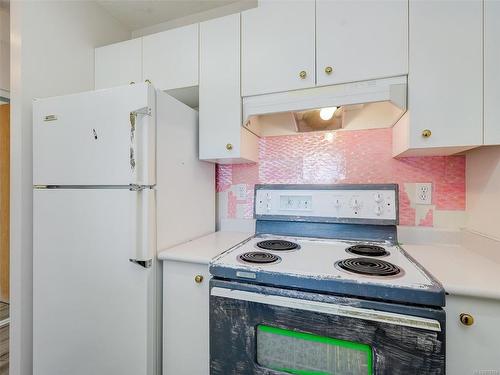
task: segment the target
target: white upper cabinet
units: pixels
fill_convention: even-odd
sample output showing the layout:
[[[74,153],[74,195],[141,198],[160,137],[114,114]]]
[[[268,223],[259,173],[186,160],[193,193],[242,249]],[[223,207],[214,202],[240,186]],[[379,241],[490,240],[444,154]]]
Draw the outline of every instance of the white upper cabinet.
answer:
[[[408,0],[316,0],[316,63],[317,85],[326,85],[403,75],[408,74]]]
[[[258,157],[257,142],[257,137],[242,127],[242,103],[240,91],[240,14],[236,14],[200,23],[200,72],[199,105],[200,159],[224,163],[244,162],[257,161]]]
[[[496,0],[485,0],[484,7],[484,143],[487,145],[500,145],[500,72],[500,1]]]
[[[483,16],[483,3],[477,0],[450,0],[446,1],[410,0],[409,15],[409,59],[408,112],[394,128],[394,155],[442,155],[456,153],[483,144],[483,52],[482,48]]]
[[[142,82],[142,39],[139,38],[101,47],[95,49],[95,88],[98,89],[113,87],[128,84],[132,82]]]
[[[242,35],[242,95],[247,96],[273,92],[278,92],[311,87],[315,86],[315,2],[311,0],[282,1],[278,0],[260,0],[257,8],[243,12],[241,29]]]
[[[162,90],[167,90],[194,86],[198,86],[198,36],[199,28],[198,23],[162,32],[143,37],[143,53],[142,57],[143,67],[143,80],[150,80],[155,87]]]

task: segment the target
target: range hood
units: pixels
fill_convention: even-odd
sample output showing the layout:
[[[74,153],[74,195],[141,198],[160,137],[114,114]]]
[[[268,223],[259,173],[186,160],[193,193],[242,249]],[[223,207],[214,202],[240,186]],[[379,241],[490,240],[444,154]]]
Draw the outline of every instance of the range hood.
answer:
[[[316,131],[321,130],[359,129],[391,127],[400,119],[407,109],[407,75],[389,78],[305,89],[247,97],[243,97],[243,124],[247,129],[260,136],[285,135],[300,132]],[[331,108],[336,109],[331,119],[323,120],[319,114],[321,108]]]

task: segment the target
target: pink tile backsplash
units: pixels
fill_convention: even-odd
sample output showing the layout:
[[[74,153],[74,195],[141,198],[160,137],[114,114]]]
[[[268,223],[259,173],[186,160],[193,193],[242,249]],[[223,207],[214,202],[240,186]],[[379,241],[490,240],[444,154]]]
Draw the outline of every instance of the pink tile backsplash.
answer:
[[[321,184],[356,183],[398,183],[400,187],[400,225],[433,226],[434,210],[465,211],[465,156],[393,158],[391,154],[392,148],[392,129],[375,129],[370,130],[304,133],[297,135],[261,138],[259,142],[259,164],[217,165],[217,192],[227,192],[227,218],[252,218],[253,193],[254,185],[258,183],[298,183]],[[428,206],[428,213],[417,222],[415,209],[411,204],[405,185],[418,182],[431,182],[433,186],[433,205]],[[246,199],[239,201],[231,186],[245,183],[247,191]]]

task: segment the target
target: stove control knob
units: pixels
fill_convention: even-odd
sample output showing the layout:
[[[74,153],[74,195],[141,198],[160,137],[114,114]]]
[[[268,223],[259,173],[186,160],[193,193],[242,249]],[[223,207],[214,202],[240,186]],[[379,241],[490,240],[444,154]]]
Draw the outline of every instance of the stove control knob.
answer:
[[[338,209],[340,209],[342,206],[342,200],[339,198],[335,198],[334,201],[334,207]]]
[[[351,207],[355,210],[359,210],[362,206],[362,201],[357,197],[355,197],[351,199]]]
[[[376,206],[374,211],[377,216],[381,216],[382,214],[382,207],[380,206]]]
[[[382,194],[381,193],[377,193],[374,195],[374,199],[376,203],[382,203],[384,200],[384,198]]]

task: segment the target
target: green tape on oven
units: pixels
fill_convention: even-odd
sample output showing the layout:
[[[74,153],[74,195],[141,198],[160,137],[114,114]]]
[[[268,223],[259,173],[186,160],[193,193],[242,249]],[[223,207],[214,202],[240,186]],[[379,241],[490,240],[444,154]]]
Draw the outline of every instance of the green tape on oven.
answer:
[[[367,357],[368,370],[367,375],[371,375],[373,371],[372,367],[373,363],[372,350],[369,345],[360,343],[327,337],[306,333],[299,332],[263,325],[258,325],[257,329],[260,331],[278,335],[291,337],[302,340],[321,343],[329,345],[338,346],[357,351],[364,352]],[[304,370],[288,368],[275,368],[274,370],[285,372],[298,375],[333,375],[328,373],[308,370]]]

